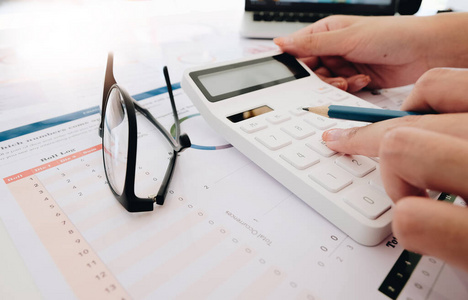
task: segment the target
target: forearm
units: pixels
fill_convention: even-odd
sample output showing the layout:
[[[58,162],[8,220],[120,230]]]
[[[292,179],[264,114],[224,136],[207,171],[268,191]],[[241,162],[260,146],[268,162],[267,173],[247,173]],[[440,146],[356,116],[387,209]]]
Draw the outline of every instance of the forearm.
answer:
[[[421,23],[422,27],[417,31],[421,32],[422,47],[425,48],[427,64],[430,68],[439,67],[449,67],[468,68],[468,13],[447,13],[428,17],[421,17],[426,19]]]

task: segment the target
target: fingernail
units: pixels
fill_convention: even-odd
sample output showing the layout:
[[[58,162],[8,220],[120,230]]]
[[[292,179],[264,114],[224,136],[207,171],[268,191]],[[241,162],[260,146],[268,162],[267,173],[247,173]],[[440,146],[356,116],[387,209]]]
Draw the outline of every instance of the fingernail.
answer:
[[[345,129],[335,128],[336,129],[332,129],[325,131],[322,135],[322,140],[326,142],[331,142],[339,140],[344,134],[346,130]]]
[[[335,82],[331,82],[330,84],[340,89],[343,89],[344,87],[344,83],[341,81],[337,81]]]
[[[293,43],[292,42],[292,38],[290,37],[278,37],[273,40],[275,44],[281,47],[281,46],[285,46],[285,45]]]
[[[361,88],[362,88],[368,85],[368,84],[371,80],[369,76],[363,76],[363,77],[356,79],[356,85],[360,87]]]

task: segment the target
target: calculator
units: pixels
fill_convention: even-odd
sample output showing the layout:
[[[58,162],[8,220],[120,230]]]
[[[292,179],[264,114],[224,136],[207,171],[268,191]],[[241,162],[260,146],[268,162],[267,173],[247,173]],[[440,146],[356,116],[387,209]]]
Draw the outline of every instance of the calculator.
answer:
[[[373,246],[378,244],[391,234],[392,207],[393,203],[386,193],[380,175],[378,158],[372,158],[356,155],[347,155],[333,151],[327,147],[321,138],[323,131],[333,128],[346,128],[366,125],[366,123],[325,118],[303,110],[301,108],[333,104],[368,107],[376,106],[324,82],[304,64],[288,54],[275,52],[231,61],[191,68],[185,71],[181,84],[183,89],[209,125],[240,151],[303,201],[357,242],[367,246]]]

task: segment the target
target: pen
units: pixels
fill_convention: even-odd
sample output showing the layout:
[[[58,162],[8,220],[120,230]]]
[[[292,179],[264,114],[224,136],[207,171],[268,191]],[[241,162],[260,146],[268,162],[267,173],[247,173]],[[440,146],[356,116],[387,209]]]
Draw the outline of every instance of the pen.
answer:
[[[323,106],[303,108],[303,110],[315,113],[325,117],[349,120],[368,122],[376,122],[388,119],[406,116],[409,115],[419,115],[422,113],[403,111],[382,109],[378,108],[370,108],[358,107],[335,105],[331,105],[327,106]]]

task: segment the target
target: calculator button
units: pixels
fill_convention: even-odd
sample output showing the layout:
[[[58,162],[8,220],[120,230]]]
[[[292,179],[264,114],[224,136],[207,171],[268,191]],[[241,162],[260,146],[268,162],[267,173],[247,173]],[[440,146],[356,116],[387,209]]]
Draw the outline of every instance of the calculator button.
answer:
[[[353,182],[351,175],[335,165],[327,165],[317,169],[307,176],[311,177],[310,178],[329,191],[335,193],[341,190],[349,185]]]
[[[320,116],[316,114],[311,113],[303,119],[305,120],[305,121],[319,129],[324,130],[328,129],[333,126],[337,124],[335,120]]]
[[[335,163],[341,167],[355,176],[362,177],[366,175],[376,169],[376,165],[374,161],[364,156],[356,155],[343,155],[335,160]]]
[[[267,132],[260,133],[262,134],[256,136],[255,139],[268,148],[272,150],[276,150],[284,147],[292,143],[290,137],[284,133],[280,131],[267,131]]]
[[[314,134],[315,132],[314,128],[312,127],[308,124],[302,122],[299,122],[295,123],[291,123],[287,124],[282,127],[281,126],[281,130],[285,132],[296,139],[303,139],[310,136]]]
[[[328,93],[328,92],[332,91],[332,87],[328,85],[322,85],[315,89],[316,92],[320,94]]]
[[[308,142],[306,143],[306,147],[307,146],[315,151],[321,155],[325,157],[330,157],[338,152],[332,150],[326,146],[326,143],[320,138],[318,139],[312,139]]]
[[[391,208],[392,202],[390,198],[386,195],[374,189],[367,186],[362,186],[353,190],[343,196],[344,201],[363,215],[369,219],[374,220]]]
[[[241,128],[244,132],[249,133],[253,133],[261,130],[267,128],[267,124],[265,122],[259,121],[249,121],[251,122],[246,122],[241,125]]]
[[[319,162],[320,160],[319,156],[315,152],[308,148],[304,146],[300,146],[298,147],[290,148],[279,156],[286,161],[299,170],[303,170]]]
[[[308,113],[307,111],[303,110],[303,106],[299,107],[298,107],[294,109],[290,110],[290,114],[291,113],[296,116],[300,116],[304,115]]]
[[[269,122],[273,124],[278,124],[286,121],[291,119],[291,116],[287,114],[274,114],[270,115],[265,119]]]
[[[322,96],[317,96],[319,97],[314,97],[313,102],[310,102],[308,106],[309,107],[317,106],[321,106],[330,105],[331,103],[330,99],[326,97]]]
[[[327,96],[330,100],[334,102],[338,102],[342,101],[350,96],[347,93],[338,91],[334,91],[334,92],[327,94]]]

